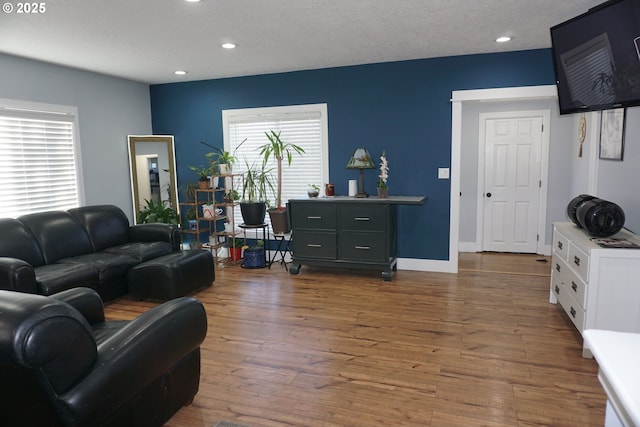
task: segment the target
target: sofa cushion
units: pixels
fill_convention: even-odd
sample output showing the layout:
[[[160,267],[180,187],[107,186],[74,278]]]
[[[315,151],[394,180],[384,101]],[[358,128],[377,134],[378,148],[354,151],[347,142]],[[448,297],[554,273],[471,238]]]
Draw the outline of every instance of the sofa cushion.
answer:
[[[137,259],[127,255],[115,253],[99,252],[62,259],[57,262],[61,264],[88,265],[93,266],[97,269],[100,283],[105,283],[119,277],[124,278],[130,268],[138,264]]]
[[[39,293],[43,295],[49,295],[77,287],[86,287],[95,288],[99,280],[98,270],[95,266],[87,264],[56,263],[45,265],[35,268],[34,270]]]
[[[136,258],[140,263],[172,253],[172,245],[168,242],[133,242],[113,247],[106,248],[103,252],[123,254]]]
[[[80,223],[85,229],[88,234],[95,252],[103,251],[103,249],[124,244],[129,241],[129,223],[128,219],[124,213],[119,207],[111,205],[97,205],[95,206],[86,206],[68,210],[68,213]]]
[[[88,235],[80,223],[77,222],[69,213],[62,211],[50,211],[25,215],[18,218],[32,233],[42,252],[46,264],[51,264],[61,259],[85,254],[92,253],[93,249]]]
[[[0,257],[6,257],[17,258],[27,262],[32,266],[36,267],[44,264],[44,258],[40,249],[33,235],[21,221],[11,218],[4,218],[0,220],[0,236],[3,236],[0,240]]]

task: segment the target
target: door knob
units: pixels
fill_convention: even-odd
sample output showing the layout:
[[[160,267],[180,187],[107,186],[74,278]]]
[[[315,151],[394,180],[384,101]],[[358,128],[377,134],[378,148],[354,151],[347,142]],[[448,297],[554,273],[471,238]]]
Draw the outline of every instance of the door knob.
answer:
[[[486,197],[490,198],[492,195],[489,191],[487,194],[486,192]]]

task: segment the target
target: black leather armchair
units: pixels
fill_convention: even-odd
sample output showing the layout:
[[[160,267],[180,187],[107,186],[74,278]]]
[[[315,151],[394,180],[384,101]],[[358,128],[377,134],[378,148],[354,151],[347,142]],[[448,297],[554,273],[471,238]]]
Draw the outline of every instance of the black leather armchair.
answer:
[[[101,297],[89,288],[76,288],[47,297],[10,291],[0,291],[0,425],[7,426],[161,426],[184,405],[191,403],[198,390],[200,373],[200,345],[206,336],[207,324],[204,308],[196,299],[184,297],[173,300],[153,308],[131,321],[105,321]]]

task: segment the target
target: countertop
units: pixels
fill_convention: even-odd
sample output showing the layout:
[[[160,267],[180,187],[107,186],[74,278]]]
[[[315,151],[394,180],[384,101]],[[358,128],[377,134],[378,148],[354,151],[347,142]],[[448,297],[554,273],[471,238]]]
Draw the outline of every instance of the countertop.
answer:
[[[584,334],[584,339],[599,365],[600,372],[598,377],[604,388],[610,402],[622,422],[630,426],[640,426],[640,334],[599,330],[586,330]]]

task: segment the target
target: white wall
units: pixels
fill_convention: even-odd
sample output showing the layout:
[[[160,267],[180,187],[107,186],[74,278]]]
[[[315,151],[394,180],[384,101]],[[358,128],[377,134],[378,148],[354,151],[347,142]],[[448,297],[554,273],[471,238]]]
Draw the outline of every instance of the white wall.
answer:
[[[85,204],[114,204],[123,209],[132,221],[132,210],[127,143],[127,134],[151,134],[151,120],[149,86],[145,84],[7,55],[0,54],[0,98],[73,106],[77,107],[81,148]]]
[[[463,126],[462,131],[461,162],[460,234],[459,239],[462,248],[469,248],[474,246],[468,242],[476,242],[476,220],[477,200],[483,190],[477,188],[479,128],[479,114],[493,112],[540,110],[551,110],[551,126],[549,156],[549,173],[548,182],[546,242],[551,242],[552,225],[553,221],[562,221],[566,220],[565,212],[567,203],[572,198],[572,157],[577,156],[577,143],[574,135],[575,121],[574,116],[560,116],[558,112],[557,101],[549,99],[514,102],[494,102],[464,103],[462,117]]]

